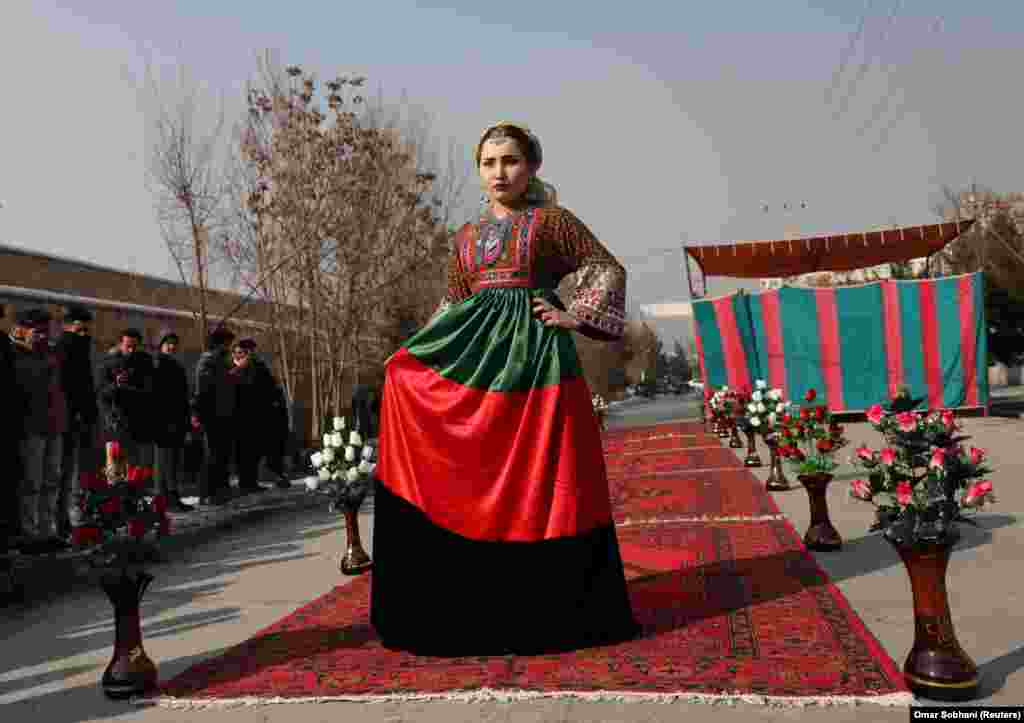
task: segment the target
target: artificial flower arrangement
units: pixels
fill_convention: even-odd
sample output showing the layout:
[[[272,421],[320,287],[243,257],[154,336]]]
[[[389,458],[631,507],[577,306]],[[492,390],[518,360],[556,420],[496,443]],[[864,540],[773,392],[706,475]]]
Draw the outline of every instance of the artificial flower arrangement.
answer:
[[[369,482],[376,468],[374,448],[370,445],[365,445],[360,432],[354,429],[349,432],[347,445],[345,442],[346,418],[336,416],[333,420],[333,431],[323,434],[323,448],[311,455],[311,462],[318,474],[318,480],[333,498],[332,509],[342,508],[344,500],[367,495],[369,488]]]
[[[318,471],[318,479],[330,496],[330,511],[343,513],[345,520],[346,551],[340,562],[340,570],[347,575],[357,575],[367,572],[372,566],[372,561],[362,546],[357,515],[364,498],[369,494],[371,481],[376,468],[374,447],[365,443],[358,429],[349,431],[348,445],[344,445],[345,417],[334,417],[333,422],[333,432],[326,433],[323,438],[323,449],[311,455],[311,462]]]
[[[805,394],[805,402],[796,413],[785,411],[780,419],[778,438],[779,444],[778,453],[787,460],[799,475],[831,474],[839,464],[835,458],[838,451],[848,443],[844,436],[843,427],[836,422],[826,405],[814,405],[817,395],[813,388]]]
[[[744,426],[752,431],[765,437],[772,435],[776,430],[783,417],[790,408],[791,403],[785,399],[782,390],[777,388],[768,388],[768,384],[763,380],[756,380],[755,387],[744,409]]]
[[[970,521],[965,515],[995,501],[991,482],[983,479],[989,472],[984,449],[961,444],[970,437],[958,434],[962,429],[951,410],[913,411],[924,399],[912,399],[905,389],[885,408],[878,404],[872,406],[867,413],[869,424],[882,434],[886,446],[877,451],[864,445],[856,449],[852,462],[867,472],[867,479],[852,480],[850,492],[852,497],[875,504],[877,519],[871,530],[881,529],[889,540],[898,544],[941,540],[952,534],[957,521]]]
[[[158,536],[170,534],[170,520],[167,514],[167,498],[162,495],[152,495],[147,492],[147,487],[152,478],[152,470],[147,467],[122,464],[120,445],[115,442],[109,445],[110,464],[99,473],[84,473],[81,480],[82,489],[73,517],[72,544],[77,547],[94,547],[104,560],[102,564],[110,564],[118,558],[137,557],[143,552],[138,545],[151,531]]]
[[[712,394],[709,400],[709,405],[711,409],[714,420],[721,428],[726,429],[731,426],[735,419],[735,412],[737,408],[736,392],[727,386],[723,386]]]
[[[147,487],[152,478],[151,468],[124,464],[120,445],[113,441],[107,447],[108,465],[101,472],[81,475],[82,490],[72,514],[72,543],[77,547],[92,547],[89,563],[101,570],[100,585],[114,608],[115,635],[113,656],[101,679],[102,690],[109,698],[122,699],[156,689],[158,680],[157,668],[143,648],[140,609],[141,599],[155,577],[143,569],[152,558],[153,549],[144,543],[148,533],[153,532],[157,537],[170,533],[166,496],[147,494]]]

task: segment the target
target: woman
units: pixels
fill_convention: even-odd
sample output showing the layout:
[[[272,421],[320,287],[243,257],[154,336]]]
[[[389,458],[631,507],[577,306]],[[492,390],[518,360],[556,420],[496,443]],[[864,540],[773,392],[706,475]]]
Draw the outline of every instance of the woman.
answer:
[[[467,224],[458,232],[448,268],[448,290],[436,315],[387,362],[381,417],[380,459],[375,501],[371,619],[385,646],[428,655],[536,654],[623,641],[639,632],[630,607],[611,510],[599,428],[569,329],[600,340],[614,340],[623,334],[625,270],[572,213],[554,204],[554,193],[535,176],[542,162],[541,144],[525,127],[502,122],[486,130],[476,148],[476,159],[488,202],[479,223]],[[575,271],[579,285],[567,311],[554,292],[560,279]]]

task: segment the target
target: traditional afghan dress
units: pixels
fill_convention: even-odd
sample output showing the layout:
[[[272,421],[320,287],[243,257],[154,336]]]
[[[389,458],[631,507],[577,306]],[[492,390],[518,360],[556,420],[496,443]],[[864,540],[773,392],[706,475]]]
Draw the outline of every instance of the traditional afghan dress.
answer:
[[[612,516],[599,426],[570,331],[545,325],[533,315],[532,300],[539,295],[564,310],[554,291],[562,277],[575,271],[579,283],[568,310],[584,323],[581,333],[600,340],[616,340],[624,331],[625,270],[575,215],[559,206],[533,206],[501,221],[489,216],[460,229],[448,269],[448,290],[439,313],[387,362],[381,413],[380,457],[374,507],[371,620],[385,646],[427,655],[533,654],[622,641],[637,635]]]

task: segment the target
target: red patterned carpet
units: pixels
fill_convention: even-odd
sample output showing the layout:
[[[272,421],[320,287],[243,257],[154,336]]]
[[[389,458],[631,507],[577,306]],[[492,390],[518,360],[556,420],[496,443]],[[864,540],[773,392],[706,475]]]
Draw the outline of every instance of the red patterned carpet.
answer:
[[[644,634],[628,643],[546,656],[451,658],[419,657],[382,648],[369,621],[369,577],[340,586],[220,656],[196,665],[162,686],[160,704],[176,707],[334,699],[508,699],[552,695],[574,695],[598,699],[645,699],[716,700],[724,698],[775,699],[790,703],[870,701],[907,706],[912,700],[895,665],[804,548],[796,531],[783,519],[761,483],[741,467],[734,453],[729,459],[689,442],[705,436],[681,437],[674,448],[654,439],[669,434],[697,434],[699,426],[672,424],[608,435],[608,449],[648,448],[652,462],[641,470],[674,468],[715,459],[730,471],[635,477],[622,461],[623,451],[609,452],[611,466],[624,471],[611,482],[632,605]]]
[[[690,472],[632,477],[610,476],[609,483],[615,523],[623,525],[669,521],[728,520],[736,518],[755,519],[781,515],[771,496],[765,493],[763,483],[743,468],[713,472]]]

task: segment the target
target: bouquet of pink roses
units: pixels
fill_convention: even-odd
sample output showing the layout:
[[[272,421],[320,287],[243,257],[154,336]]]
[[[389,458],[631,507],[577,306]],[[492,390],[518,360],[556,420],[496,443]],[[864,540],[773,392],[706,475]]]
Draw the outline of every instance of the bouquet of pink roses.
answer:
[[[867,411],[868,422],[883,435],[886,446],[876,451],[864,445],[856,449],[851,462],[867,472],[867,478],[852,480],[850,494],[855,498],[870,502],[877,507],[877,520],[872,529],[882,529],[889,538],[898,543],[940,539],[952,533],[955,521],[967,521],[963,514],[995,501],[991,482],[982,478],[991,471],[987,466],[985,450],[961,444],[970,437],[956,434],[962,430],[951,411],[913,411],[921,400],[912,400],[905,392],[893,400],[888,409],[876,404]]]

